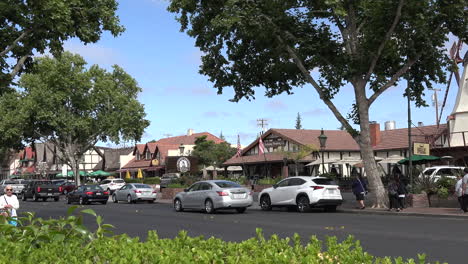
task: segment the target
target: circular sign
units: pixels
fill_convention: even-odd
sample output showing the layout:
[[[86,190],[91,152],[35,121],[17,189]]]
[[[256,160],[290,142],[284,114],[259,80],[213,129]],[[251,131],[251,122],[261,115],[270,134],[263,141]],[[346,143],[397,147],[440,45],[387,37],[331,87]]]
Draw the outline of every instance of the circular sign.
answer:
[[[152,161],[152,165],[154,166],[158,166],[159,165],[159,161],[157,159],[153,159]]]
[[[190,169],[190,162],[188,158],[184,157],[180,157],[177,161],[177,169],[178,171],[183,173],[189,171]]]

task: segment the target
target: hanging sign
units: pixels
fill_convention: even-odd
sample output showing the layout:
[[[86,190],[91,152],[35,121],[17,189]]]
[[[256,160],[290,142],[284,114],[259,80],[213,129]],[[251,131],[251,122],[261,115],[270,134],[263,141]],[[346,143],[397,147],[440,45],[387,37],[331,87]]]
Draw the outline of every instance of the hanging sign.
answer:
[[[430,155],[430,149],[429,144],[423,143],[414,143],[413,147],[413,151],[415,155]]]

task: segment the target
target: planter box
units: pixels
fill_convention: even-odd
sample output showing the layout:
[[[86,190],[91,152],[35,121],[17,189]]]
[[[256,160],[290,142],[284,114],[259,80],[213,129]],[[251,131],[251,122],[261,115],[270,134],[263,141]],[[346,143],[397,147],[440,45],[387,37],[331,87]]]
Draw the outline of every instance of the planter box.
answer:
[[[418,208],[424,208],[429,207],[429,203],[427,197],[428,196],[424,193],[422,194],[408,194],[408,197],[407,202],[408,206]]]
[[[161,199],[168,200],[172,200],[175,196],[178,193],[184,191],[184,188],[161,188]]]

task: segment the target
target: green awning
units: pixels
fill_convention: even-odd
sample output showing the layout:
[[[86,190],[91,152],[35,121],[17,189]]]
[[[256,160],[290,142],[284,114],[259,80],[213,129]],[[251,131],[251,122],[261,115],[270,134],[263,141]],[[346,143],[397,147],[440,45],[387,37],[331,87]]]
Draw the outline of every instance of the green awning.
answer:
[[[96,177],[106,176],[110,176],[113,174],[105,171],[99,170],[97,171],[96,171],[89,173],[89,175],[87,176]]]
[[[68,171],[67,175],[65,176],[61,173],[59,173],[55,176],[57,177],[62,177],[60,178],[68,177],[66,178],[70,177],[74,177],[74,175],[73,171]],[[88,173],[83,171],[79,171],[79,175],[82,176],[88,176]]]
[[[433,156],[429,155],[412,155],[411,158],[412,163],[415,164],[423,164],[431,161],[440,160],[440,157]],[[407,158],[398,161],[398,164],[402,164],[406,165],[409,163],[409,159]]]

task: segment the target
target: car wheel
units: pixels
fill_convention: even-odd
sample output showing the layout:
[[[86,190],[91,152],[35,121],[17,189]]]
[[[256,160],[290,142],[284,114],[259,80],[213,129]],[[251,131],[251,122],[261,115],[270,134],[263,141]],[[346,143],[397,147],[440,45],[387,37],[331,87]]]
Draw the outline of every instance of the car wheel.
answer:
[[[211,214],[215,212],[215,209],[213,203],[211,199],[207,199],[205,202],[205,211],[207,214]]]
[[[181,212],[183,211],[182,202],[178,199],[177,198],[174,202],[174,208],[176,212]]]
[[[42,198],[43,202],[46,202],[47,200],[47,198]]]
[[[37,197],[36,193],[34,193],[32,198],[33,198],[34,201],[37,202],[39,198],[40,197]]]
[[[102,201],[101,204],[106,205],[107,203],[107,201]]]
[[[67,197],[67,204],[71,204],[71,202],[70,197]]]
[[[273,208],[271,206],[271,201],[269,196],[267,195],[265,195],[261,197],[260,202],[261,209],[264,211],[269,211]]]
[[[297,207],[298,211],[302,213],[307,211],[310,205],[310,203],[308,197],[304,196],[301,196],[297,201]]]
[[[115,194],[113,195],[112,196],[112,200],[114,203],[118,203],[118,201]]]
[[[325,206],[324,210],[326,211],[324,212],[336,212],[337,206]]]
[[[59,197],[54,197],[54,201],[57,202],[59,201]]]
[[[243,207],[244,208],[236,208],[237,213],[241,213],[240,214],[245,212],[247,208]]]
[[[27,199],[25,195],[26,194],[22,194],[22,198],[21,196],[22,201],[26,201]]]
[[[154,203],[156,201],[154,200],[149,200],[148,203]]]
[[[86,203],[83,198],[84,197],[80,197],[79,200],[79,204],[81,205],[85,205]]]
[[[128,195],[127,198],[127,202],[129,203],[133,203],[133,201],[131,195]]]

